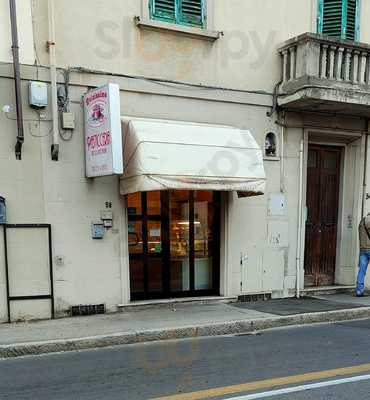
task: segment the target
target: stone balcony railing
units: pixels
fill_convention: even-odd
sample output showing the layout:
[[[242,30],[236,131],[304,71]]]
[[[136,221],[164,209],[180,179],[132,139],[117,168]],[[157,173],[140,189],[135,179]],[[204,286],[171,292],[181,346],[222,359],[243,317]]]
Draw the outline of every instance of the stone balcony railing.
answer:
[[[370,104],[370,45],[351,41],[330,38],[315,34],[307,33],[287,41],[279,50],[282,64],[282,74],[278,103],[283,108],[317,109],[338,112],[339,108],[343,113],[366,115],[370,115],[367,109]]]

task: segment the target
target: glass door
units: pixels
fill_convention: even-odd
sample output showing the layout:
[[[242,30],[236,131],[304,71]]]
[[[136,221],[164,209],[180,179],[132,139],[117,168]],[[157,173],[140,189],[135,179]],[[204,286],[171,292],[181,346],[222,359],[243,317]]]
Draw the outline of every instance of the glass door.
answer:
[[[218,294],[219,288],[220,216],[219,212],[220,204],[220,193],[208,191],[164,191],[128,195],[128,227],[130,263],[131,299],[143,299],[194,296]]]
[[[164,276],[163,272],[164,264],[163,260],[162,231],[161,198],[161,192],[150,192],[148,193],[137,193],[128,197],[128,239],[130,270],[131,298],[135,299],[156,298],[163,298],[164,286]]]
[[[170,267],[170,289],[171,293],[178,293],[190,291],[190,242],[189,219],[189,191],[174,191],[170,193]]]
[[[218,283],[217,265],[219,265],[219,228],[217,223],[218,215],[218,203],[214,201],[214,193],[202,191],[200,192],[194,192],[194,290],[198,291],[205,290],[212,290]]]

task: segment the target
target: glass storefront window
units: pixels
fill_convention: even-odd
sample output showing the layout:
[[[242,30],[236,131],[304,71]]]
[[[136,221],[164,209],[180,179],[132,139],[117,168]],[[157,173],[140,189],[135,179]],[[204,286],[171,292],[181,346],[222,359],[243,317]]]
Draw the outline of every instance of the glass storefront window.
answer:
[[[170,273],[171,281],[171,291],[176,292],[181,292],[190,290],[190,286],[189,253],[190,249],[189,236],[189,191],[173,191],[170,195],[170,257],[171,269]]]
[[[129,253],[132,254],[141,254],[143,251],[143,242],[142,229],[142,225],[141,221],[129,221],[128,224],[128,237]]]
[[[161,192],[157,191],[153,192],[148,192],[147,195],[147,203],[148,215],[152,216],[155,215],[161,215]]]
[[[141,193],[136,193],[134,194],[129,194],[127,197],[127,206],[128,216],[141,215],[142,213],[142,202]]]
[[[130,260],[131,299],[143,299],[212,294],[218,294],[219,256],[219,193],[210,191],[160,191],[137,194],[128,196],[128,208],[132,210],[128,214],[128,228]]]
[[[148,252],[151,253],[155,253],[157,254],[162,252],[161,230],[161,221],[148,221]]]
[[[213,280],[212,268],[213,264],[212,254],[214,250],[213,245],[214,212],[212,198],[212,192],[196,192],[194,197],[194,214],[195,218],[194,223],[194,237],[195,259],[194,270],[195,282],[194,286],[195,290],[203,290],[212,288]]]

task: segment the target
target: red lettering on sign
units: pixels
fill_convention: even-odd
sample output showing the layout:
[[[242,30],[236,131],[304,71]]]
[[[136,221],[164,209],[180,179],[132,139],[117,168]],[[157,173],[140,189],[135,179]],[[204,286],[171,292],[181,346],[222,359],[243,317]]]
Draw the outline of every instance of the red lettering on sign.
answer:
[[[100,98],[107,98],[108,96],[107,92],[105,91],[99,91],[95,93],[94,93],[87,97],[86,98],[86,104],[88,107],[91,103],[91,102],[96,100]]]
[[[111,134],[109,130],[98,134],[91,135],[86,138],[86,142],[88,150],[90,151],[98,149],[109,146],[111,143]]]

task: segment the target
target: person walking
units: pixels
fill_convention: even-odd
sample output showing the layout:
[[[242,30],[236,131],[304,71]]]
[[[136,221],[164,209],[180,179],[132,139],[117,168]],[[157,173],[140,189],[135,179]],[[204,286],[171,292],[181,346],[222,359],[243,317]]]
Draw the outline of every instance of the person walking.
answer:
[[[364,283],[368,266],[370,259],[370,212],[368,215],[361,220],[359,226],[359,242],[360,246],[359,265],[359,269],[357,277],[356,288],[356,296],[361,297],[365,296],[365,285]]]

